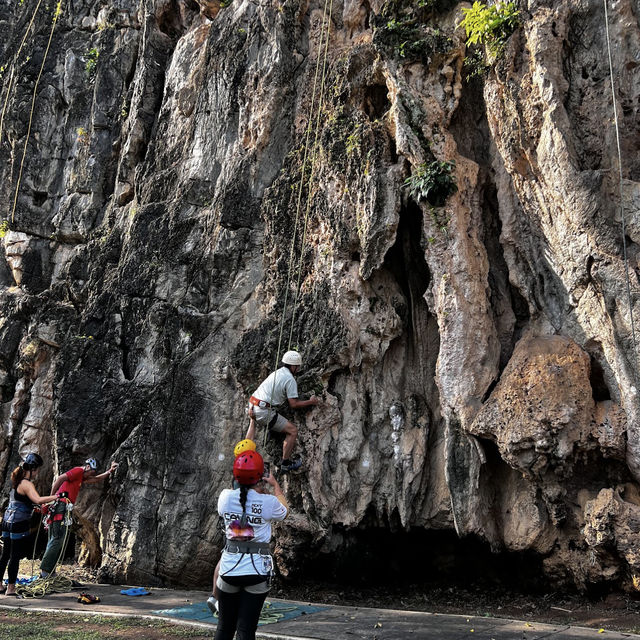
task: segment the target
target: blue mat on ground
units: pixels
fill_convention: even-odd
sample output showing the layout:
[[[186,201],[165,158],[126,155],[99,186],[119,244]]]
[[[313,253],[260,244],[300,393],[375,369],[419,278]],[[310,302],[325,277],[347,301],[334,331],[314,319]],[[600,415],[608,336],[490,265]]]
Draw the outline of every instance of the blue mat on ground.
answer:
[[[152,593],[143,588],[130,588],[125,590],[121,590],[120,592],[122,595],[133,596],[137,596],[150,595]]]
[[[25,578],[17,578],[16,583],[16,585],[24,585],[29,584],[34,581],[38,579],[38,576],[31,576],[33,577]],[[8,578],[3,580],[3,584],[8,584]]]
[[[285,621],[295,618],[301,615],[308,615],[326,609],[326,607],[321,607],[283,602],[274,602],[266,600],[261,613],[259,624],[262,625]],[[169,609],[151,611],[153,614],[198,621],[207,622],[217,622],[217,616],[212,616],[205,602]]]

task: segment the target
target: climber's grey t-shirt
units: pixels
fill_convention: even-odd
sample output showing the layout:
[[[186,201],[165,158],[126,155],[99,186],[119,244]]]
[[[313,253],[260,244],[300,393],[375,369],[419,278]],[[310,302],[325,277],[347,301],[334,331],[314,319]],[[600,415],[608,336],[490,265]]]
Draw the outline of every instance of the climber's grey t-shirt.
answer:
[[[289,398],[298,398],[298,392],[297,383],[291,371],[286,367],[281,367],[267,377],[253,394],[255,398],[266,402],[275,407],[281,405]]]

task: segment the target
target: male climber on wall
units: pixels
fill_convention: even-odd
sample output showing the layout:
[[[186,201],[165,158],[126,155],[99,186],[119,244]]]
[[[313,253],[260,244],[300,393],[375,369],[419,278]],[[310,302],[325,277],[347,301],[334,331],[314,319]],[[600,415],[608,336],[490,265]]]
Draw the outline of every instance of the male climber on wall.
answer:
[[[278,413],[277,408],[287,400],[290,408],[297,409],[318,405],[318,399],[314,394],[307,400],[299,400],[297,384],[295,378],[302,364],[302,356],[296,351],[286,351],[282,359],[282,366],[268,376],[249,399],[249,414],[252,419],[246,438],[251,440],[255,440],[255,426],[253,418],[258,425],[268,428],[272,431],[285,434],[285,439],[283,445],[283,458],[279,465],[281,471],[285,472],[294,470],[300,467],[302,463],[302,459],[290,460],[296,442],[298,430],[296,426]]]
[[[70,519],[66,518],[69,502],[72,506],[76,501],[82,484],[96,483],[110,476],[117,468],[117,463],[113,462],[108,470],[97,475],[97,461],[93,458],[88,458],[82,466],[75,467],[57,477],[53,484],[51,493],[57,495],[58,499],[52,506],[50,510],[51,524],[50,522],[48,543],[41,564],[41,577],[46,577],[53,571],[59,559],[67,529],[70,525]]]

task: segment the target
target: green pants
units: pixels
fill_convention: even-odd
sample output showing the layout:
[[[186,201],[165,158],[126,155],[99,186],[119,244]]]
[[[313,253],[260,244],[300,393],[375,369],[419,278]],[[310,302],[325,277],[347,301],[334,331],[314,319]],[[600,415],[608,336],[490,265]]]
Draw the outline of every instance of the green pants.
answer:
[[[58,561],[61,552],[68,526],[64,524],[64,519],[57,521],[51,522],[49,529],[49,533],[47,546],[41,562],[41,572],[51,573],[54,569]],[[64,515],[67,506],[63,503],[56,508],[54,514],[62,513]]]

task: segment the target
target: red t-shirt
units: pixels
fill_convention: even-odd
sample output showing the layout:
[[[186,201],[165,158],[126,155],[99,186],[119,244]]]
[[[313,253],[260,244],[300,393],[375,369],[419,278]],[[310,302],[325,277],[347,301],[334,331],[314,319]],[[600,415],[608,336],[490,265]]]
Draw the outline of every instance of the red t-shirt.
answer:
[[[84,470],[83,467],[75,467],[66,472],[67,479],[58,490],[58,493],[67,492],[69,499],[72,503],[75,503],[81,486],[83,481]]]

